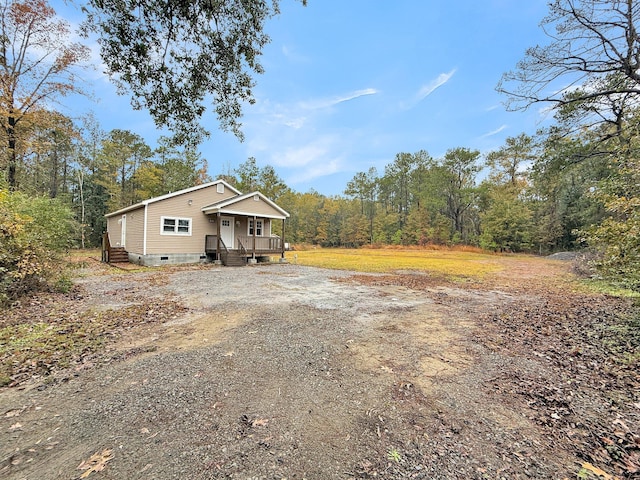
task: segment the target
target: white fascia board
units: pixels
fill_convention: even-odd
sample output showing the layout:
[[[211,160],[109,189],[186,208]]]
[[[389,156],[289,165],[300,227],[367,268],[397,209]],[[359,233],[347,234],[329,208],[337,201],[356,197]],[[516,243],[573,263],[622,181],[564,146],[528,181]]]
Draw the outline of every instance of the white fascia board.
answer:
[[[216,211],[218,211],[223,215],[237,215],[249,217],[263,218],[280,219],[286,219],[287,217],[280,215],[266,214],[251,212],[239,211],[228,209],[220,209]],[[215,212],[210,212],[213,213]]]

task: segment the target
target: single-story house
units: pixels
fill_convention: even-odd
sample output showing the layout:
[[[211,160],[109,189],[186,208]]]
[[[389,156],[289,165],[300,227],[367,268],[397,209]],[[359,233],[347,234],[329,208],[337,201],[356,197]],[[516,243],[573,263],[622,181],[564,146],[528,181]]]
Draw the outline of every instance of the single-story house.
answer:
[[[107,228],[103,240],[103,260],[111,262],[121,260],[149,266],[167,264],[192,263],[212,261],[226,265],[253,263],[274,254],[279,254],[284,259],[285,245],[284,240],[285,220],[290,216],[285,210],[259,192],[243,194],[222,179],[146,200],[142,202],[107,214]],[[275,222],[281,222],[281,236],[271,233]]]

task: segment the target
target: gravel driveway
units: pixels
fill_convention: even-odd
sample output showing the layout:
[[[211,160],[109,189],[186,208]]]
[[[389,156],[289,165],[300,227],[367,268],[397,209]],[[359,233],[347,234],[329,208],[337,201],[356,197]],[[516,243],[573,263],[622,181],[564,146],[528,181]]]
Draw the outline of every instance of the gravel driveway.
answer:
[[[476,342],[478,315],[518,300],[518,295],[500,290],[484,291],[437,285],[422,291],[392,285],[376,286],[353,280],[353,273],[289,265],[259,265],[245,268],[189,268],[125,274],[86,275],[79,279],[87,306],[108,310],[136,303],[170,299],[189,308],[187,313],[163,323],[129,331],[114,348],[109,362],[76,371],[65,380],[48,386],[38,383],[0,393],[0,474],[3,478],[40,480],[85,478],[108,479],[190,479],[467,478],[561,478],[572,463],[524,417],[518,405],[487,397],[486,382],[508,365],[526,360],[493,354]]]

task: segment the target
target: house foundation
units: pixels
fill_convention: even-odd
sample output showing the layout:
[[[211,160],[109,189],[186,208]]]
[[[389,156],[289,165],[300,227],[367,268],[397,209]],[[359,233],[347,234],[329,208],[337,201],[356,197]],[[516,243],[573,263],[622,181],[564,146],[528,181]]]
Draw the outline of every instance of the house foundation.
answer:
[[[129,252],[129,262],[144,266],[155,266],[181,264],[209,263],[212,261],[203,253],[187,253],[155,254],[142,255]]]

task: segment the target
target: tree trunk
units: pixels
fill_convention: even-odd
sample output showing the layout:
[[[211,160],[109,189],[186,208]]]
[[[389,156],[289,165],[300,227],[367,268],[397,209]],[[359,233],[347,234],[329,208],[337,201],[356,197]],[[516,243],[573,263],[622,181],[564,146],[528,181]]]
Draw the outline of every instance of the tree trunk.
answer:
[[[59,170],[57,145],[55,131],[53,135],[54,140],[53,145],[53,150],[51,154],[51,169],[50,188],[50,192],[49,194],[50,198],[56,198],[58,191],[58,176]]]
[[[81,210],[81,248],[84,249],[85,247],[85,231],[86,227],[85,220],[85,210],[84,187],[84,173],[79,169],[77,173],[78,177],[78,182],[80,198]]]
[[[16,173],[17,158],[16,157],[16,135],[15,133],[16,119],[11,110],[8,117],[8,126],[6,130],[8,141],[8,176],[7,178],[10,190],[14,192],[17,188]]]

